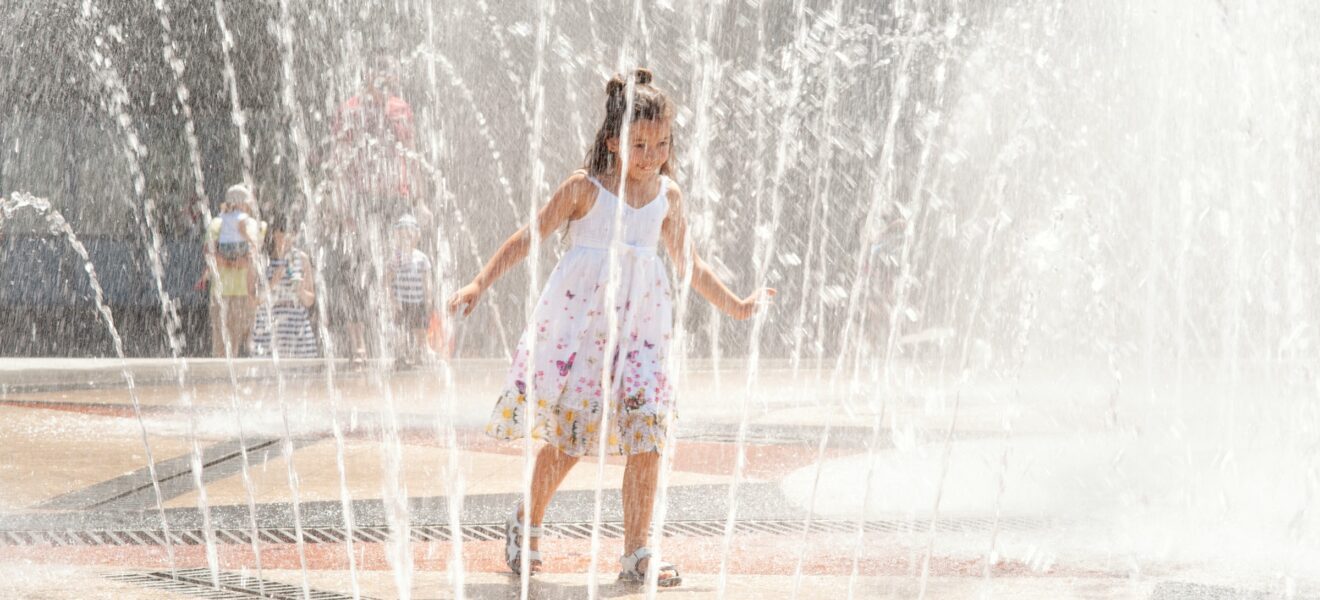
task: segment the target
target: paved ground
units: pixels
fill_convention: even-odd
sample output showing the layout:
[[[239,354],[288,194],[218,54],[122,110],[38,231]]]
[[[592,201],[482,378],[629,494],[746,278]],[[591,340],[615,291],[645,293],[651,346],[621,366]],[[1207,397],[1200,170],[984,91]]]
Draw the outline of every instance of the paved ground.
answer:
[[[664,556],[682,566],[687,583],[666,597],[1102,598],[1183,599],[1318,597],[1319,532],[1304,482],[1316,456],[1292,436],[1248,436],[1228,460],[1196,431],[1220,421],[1185,419],[1177,402],[1153,406],[1115,396],[1104,376],[1076,372],[1012,378],[947,379],[935,369],[905,365],[886,394],[854,392],[829,369],[766,362],[750,384],[744,364],[691,363],[680,378],[681,422],[667,487]],[[479,434],[503,375],[500,361],[460,361],[449,371],[328,370],[326,363],[190,361],[182,377],[169,361],[28,361],[0,366],[0,440],[10,457],[0,465],[0,598],[303,597],[304,589],[321,597],[438,598],[519,598],[520,582],[504,573],[497,525],[520,496],[525,448],[494,442]],[[623,462],[612,457],[603,466],[587,460],[568,477],[548,517],[547,572],[531,581],[530,598],[580,598],[595,584],[601,598],[643,597],[645,591],[616,584],[621,514],[618,491]],[[603,482],[600,523],[595,520],[597,481]]]

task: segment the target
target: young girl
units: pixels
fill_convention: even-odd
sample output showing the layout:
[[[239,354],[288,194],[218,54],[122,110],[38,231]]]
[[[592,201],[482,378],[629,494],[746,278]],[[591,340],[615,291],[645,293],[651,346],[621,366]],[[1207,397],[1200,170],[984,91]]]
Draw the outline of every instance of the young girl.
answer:
[[[314,358],[317,354],[317,342],[310,318],[309,309],[315,302],[314,273],[309,257],[293,245],[298,231],[291,222],[282,217],[276,217],[271,228],[272,235],[266,249],[269,259],[267,274],[271,304],[269,311],[265,305],[258,308],[252,337],[253,355],[270,357],[276,348],[281,358]]]
[[[622,492],[625,515],[625,536],[621,580],[643,582],[651,553],[646,547],[658,477],[659,461],[673,409],[670,383],[666,371],[673,317],[669,276],[655,248],[662,241],[681,279],[688,264],[692,269],[691,287],[715,306],[735,319],[747,319],[776,292],[763,289],[742,300],[729,291],[689,246],[682,192],[669,177],[674,105],[651,82],[651,72],[639,68],[630,87],[618,75],[607,84],[606,116],[582,168],[566,178],[535,222],[542,240],[567,222],[567,239],[571,246],[549,278],[522,339],[487,431],[503,441],[523,438],[530,418],[532,435],[547,442],[537,456],[532,479],[530,514],[516,506],[506,525],[506,564],[517,573],[525,561],[533,573],[541,566],[538,541],[542,519],[556,489],[579,458],[594,452],[603,432],[608,450],[627,456]],[[531,235],[525,226],[506,240],[475,279],[452,296],[448,308],[469,314],[485,290],[528,254]],[[677,586],[682,580],[673,564],[660,564],[656,569],[659,586]],[[529,549],[520,548],[523,534],[530,538]],[[620,140],[627,119],[628,139]]]

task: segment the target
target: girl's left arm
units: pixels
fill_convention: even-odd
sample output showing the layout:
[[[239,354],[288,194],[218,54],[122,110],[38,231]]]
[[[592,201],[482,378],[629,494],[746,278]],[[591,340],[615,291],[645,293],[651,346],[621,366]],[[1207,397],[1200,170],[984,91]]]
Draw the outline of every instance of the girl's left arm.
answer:
[[[692,269],[691,285],[700,295],[717,308],[734,319],[743,320],[751,317],[759,308],[768,304],[777,291],[772,288],[763,288],[744,298],[740,298],[730,291],[707,264],[698,256],[687,235],[687,225],[682,193],[678,186],[671,184],[668,192],[669,210],[662,227],[662,238],[681,281],[690,265]]]
[[[304,308],[310,308],[315,302],[315,273],[310,258],[304,253],[301,258],[303,276],[298,291],[298,298]]]
[[[424,297],[423,299],[424,305],[429,311],[433,306],[433,268],[429,258],[426,262],[426,267],[423,271],[423,291]]]

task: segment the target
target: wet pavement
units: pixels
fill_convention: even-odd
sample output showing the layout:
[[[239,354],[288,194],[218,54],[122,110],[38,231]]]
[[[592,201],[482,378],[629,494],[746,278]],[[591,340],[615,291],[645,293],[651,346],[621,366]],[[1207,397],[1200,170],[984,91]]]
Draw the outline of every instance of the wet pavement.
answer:
[[[504,373],[502,361],[457,361],[451,371],[360,369],[314,361],[274,366],[258,361],[191,361],[182,385],[170,361],[30,361],[0,369],[0,440],[10,456],[0,467],[0,598],[318,597],[395,598],[406,584],[412,597],[519,598],[521,584],[503,567],[500,523],[521,495],[526,447],[495,442],[480,433]],[[882,399],[845,390],[828,368],[799,367],[769,361],[750,384],[741,364],[691,363],[679,381],[681,415],[665,499],[666,524],[659,551],[683,571],[686,584],[665,597],[1106,598],[1151,599],[1317,597],[1315,581],[1295,567],[1271,570],[1243,560],[1237,572],[1216,567],[1224,562],[1178,551],[1152,555],[1120,542],[1071,497],[1049,501],[1054,491],[1005,467],[996,479],[994,460],[1010,438],[1018,455],[1031,455],[1031,440],[1048,440],[1033,462],[1068,453],[1066,439],[1102,438],[1107,430],[1103,385],[1070,375],[1068,399],[1051,395],[1047,377],[1005,399],[1006,383],[952,381],[912,368],[902,390]],[[546,572],[531,581],[530,598],[580,598],[595,584],[602,598],[642,597],[645,591],[615,582],[622,519],[619,491],[623,462],[613,456],[602,465],[586,459],[569,476],[547,515]],[[598,480],[603,482],[600,522],[593,518]],[[971,458],[948,459],[954,447],[977,450]],[[1076,452],[1071,464],[1090,470],[1089,454]],[[406,544],[394,525],[402,515],[409,525]],[[123,383],[126,369],[136,382],[131,393]],[[145,458],[149,444],[156,482]],[[1107,446],[1088,440],[1087,451]]]

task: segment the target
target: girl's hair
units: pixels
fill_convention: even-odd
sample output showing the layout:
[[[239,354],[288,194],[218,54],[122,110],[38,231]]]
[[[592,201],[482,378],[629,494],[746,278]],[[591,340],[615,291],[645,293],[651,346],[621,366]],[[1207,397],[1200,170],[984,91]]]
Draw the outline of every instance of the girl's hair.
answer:
[[[275,233],[280,232],[286,235],[295,235],[297,232],[297,223],[293,221],[288,214],[279,213],[272,216],[269,222],[267,229],[268,235],[266,235],[263,245],[263,251],[269,256],[273,256],[275,249]]]
[[[604,121],[596,134],[594,142],[588,151],[584,166],[590,175],[597,177],[613,173],[617,167],[618,159],[615,153],[610,151],[607,142],[621,135],[624,123],[623,118],[629,107],[628,86],[623,76],[616,74],[606,85],[607,101]],[[673,105],[662,91],[650,84],[653,78],[650,70],[641,67],[631,75],[632,81],[631,116],[629,123],[641,120],[671,120],[674,115]],[[659,168],[662,174],[671,175],[672,152],[671,157]]]

